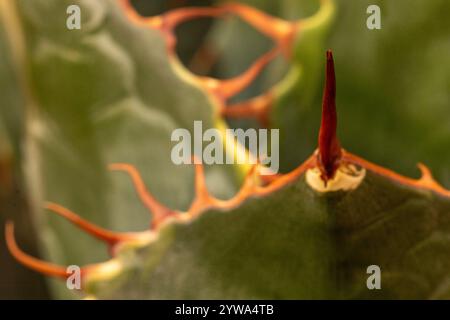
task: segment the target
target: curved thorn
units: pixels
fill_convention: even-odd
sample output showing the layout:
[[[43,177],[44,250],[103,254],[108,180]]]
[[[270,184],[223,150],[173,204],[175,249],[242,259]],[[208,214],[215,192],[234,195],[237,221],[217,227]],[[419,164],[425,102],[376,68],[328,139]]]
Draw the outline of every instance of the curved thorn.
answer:
[[[12,221],[7,221],[5,227],[5,234],[6,242],[8,249],[14,258],[22,264],[29,268],[38,272],[45,275],[58,277],[63,278],[67,278],[68,274],[65,267],[60,266],[46,262],[31,256],[22,251],[18,246],[15,240],[14,231],[14,225]]]
[[[232,97],[237,94],[241,91],[245,89],[260,73],[265,66],[271,61],[275,58],[279,51],[279,48],[274,48],[259,58],[244,72],[238,76],[230,79],[222,80],[215,79],[207,77],[202,78],[203,82],[207,88],[214,91],[220,98],[225,99]]]
[[[164,220],[169,216],[175,215],[175,212],[157,201],[146,188],[144,183],[137,169],[133,166],[129,164],[123,163],[115,163],[109,165],[109,169],[113,171],[122,171],[127,173],[130,177],[138,195],[141,200],[146,208],[151,212],[153,216],[152,223],[153,228],[160,224]]]
[[[230,210],[241,205],[244,201],[253,196],[264,196],[273,192],[281,188],[294,181],[307,170],[316,166],[317,157],[314,155],[310,157],[298,167],[290,173],[278,176],[268,185],[261,186],[262,181],[259,172],[261,166],[257,163],[251,166],[246,175],[242,186],[236,195],[230,199],[224,200],[213,198],[213,202],[196,206],[192,205],[187,214],[192,217],[200,214],[209,208],[212,208],[220,210]],[[198,178],[202,179],[202,171],[201,166],[197,166],[197,173]]]
[[[169,54],[174,54],[175,52],[176,38],[173,33],[175,28],[180,24],[193,19],[201,17],[216,17],[227,13],[228,11],[223,8],[217,7],[189,7],[174,9],[160,15],[149,17],[143,17],[134,9],[129,0],[120,0],[120,4],[128,18],[136,24],[161,30],[166,37]]]
[[[193,156],[194,160],[193,159],[195,174],[195,197],[188,211],[192,216],[198,215],[198,214],[206,209],[213,206],[220,201],[211,196],[207,188],[203,165],[198,160],[196,156]]]
[[[433,179],[433,183],[429,184],[429,180],[424,181],[422,178],[418,179],[415,179],[403,176],[391,170],[375,164],[355,155],[345,151],[343,153],[342,160],[346,162],[354,164],[362,167],[373,172],[374,173],[385,177],[398,183],[408,186],[418,188],[426,189],[434,192],[438,194],[446,197],[450,197],[450,190],[445,189],[444,187],[440,185]],[[424,166],[423,165],[421,171],[426,173],[425,178],[430,170]]]
[[[425,180],[431,179],[433,180],[432,174],[430,170],[427,166],[422,163],[419,162],[417,165],[421,173],[421,179],[427,179]]]
[[[221,110],[221,115],[228,118],[236,118],[240,119],[245,118],[254,118],[258,120],[260,124],[264,127],[269,127],[269,115],[273,100],[273,94],[271,90],[265,93],[248,100],[242,102],[227,106]]]
[[[253,195],[256,185],[258,164],[252,165],[246,175],[242,186],[236,195],[227,200],[220,200],[210,195],[206,189],[204,181],[203,169],[201,164],[196,164],[195,171],[196,169],[196,183],[197,195],[201,195],[195,199],[188,211],[189,217],[194,217],[199,215],[206,210],[210,208],[221,210],[230,210],[238,206],[249,197]]]
[[[322,178],[325,183],[334,176],[335,172],[338,167],[342,152],[336,131],[337,129],[337,117],[335,100],[336,92],[335,76],[333,56],[331,50],[328,50],[326,54],[327,58],[326,71],[326,77],[322,105],[322,116],[321,125],[319,133],[319,167],[322,173]]]
[[[48,202],[45,204],[45,208],[53,212],[68,220],[72,223],[93,236],[101,240],[106,242],[110,245],[113,245],[119,242],[124,241],[131,240],[135,238],[130,234],[123,234],[117,233],[104,229],[93,224],[87,221],[68,209],[55,203]]]
[[[425,165],[422,163],[418,163],[417,165],[419,169],[421,172],[421,176],[419,180],[422,184],[429,187],[429,188],[440,189],[444,189],[434,178],[432,174],[430,169]]]
[[[149,18],[144,18],[139,15],[130,4],[128,0],[121,0],[122,6],[130,19],[138,23],[157,27],[163,31],[166,35],[168,51],[171,55],[175,53],[175,47],[176,39],[173,33],[175,27],[179,24],[195,18],[208,16],[213,17],[219,16],[228,13],[235,13],[241,15],[247,16],[247,14],[242,12],[231,6],[226,5],[221,7],[199,7],[181,8],[170,11],[162,15]],[[234,78],[227,80],[219,80],[206,77],[201,78],[206,87],[216,92],[221,99],[227,99],[235,95],[247,87],[257,76],[265,65],[269,63],[283,48],[277,47],[261,57],[242,74]],[[277,26],[283,23],[290,26],[293,24],[272,18]],[[268,30],[273,30],[272,26],[270,28],[264,27]],[[275,30],[281,29],[278,26]]]
[[[211,198],[206,185],[206,181],[205,177],[203,164],[198,161],[194,161],[195,175],[195,189],[197,197],[199,197],[205,199]]]
[[[247,5],[236,3],[223,4],[223,7],[235,14],[255,28],[257,30],[279,44],[285,56],[289,56],[290,46],[295,34],[298,29],[298,24],[294,22],[286,21],[269,15],[259,10]]]
[[[242,185],[239,191],[235,196],[228,200],[217,200],[214,207],[218,209],[224,210],[228,210],[236,207],[240,205],[244,201],[253,195],[258,185],[257,183],[259,175],[258,172],[259,168],[259,164],[253,164],[248,171],[245,177]]]

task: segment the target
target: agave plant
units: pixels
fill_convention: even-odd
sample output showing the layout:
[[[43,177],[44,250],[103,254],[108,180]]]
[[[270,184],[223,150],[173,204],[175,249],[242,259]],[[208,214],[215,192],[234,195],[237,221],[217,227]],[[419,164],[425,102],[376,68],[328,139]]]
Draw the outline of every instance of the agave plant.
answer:
[[[19,262],[46,275],[67,279],[70,275],[66,265],[81,264],[82,296],[99,298],[190,299],[256,298],[261,299],[324,298],[448,298],[450,293],[447,283],[450,258],[448,251],[450,192],[437,182],[424,164],[419,164],[421,178],[413,179],[366,160],[342,148],[337,136],[336,87],[333,54],[327,50],[320,129],[317,149],[293,170],[286,170],[299,155],[306,154],[311,143],[309,136],[317,135],[311,120],[320,108],[308,109],[321,82],[325,38],[335,15],[335,2],[324,0],[313,16],[293,21],[277,18],[248,5],[233,3],[210,7],[195,7],[175,9],[158,16],[146,17],[139,15],[127,0],[76,1],[83,13],[83,28],[75,33],[63,28],[69,0],[3,2],[2,11],[15,18],[5,24],[16,41],[10,41],[18,66],[19,87],[25,94],[24,170],[35,221],[46,258],[56,264],[37,259],[21,250],[15,240],[13,222],[7,222],[5,232],[8,249]],[[225,80],[192,74],[177,58],[175,28],[182,23],[202,17],[221,17],[231,15],[238,17],[272,40],[273,46],[240,75]],[[263,165],[175,165],[170,160],[171,147],[170,132],[179,127],[193,131],[194,121],[202,121],[204,128],[217,128],[226,144],[225,153],[248,153],[240,142],[226,134],[229,119],[254,119],[261,126],[281,129],[281,153],[285,174],[262,175]],[[270,69],[280,56],[288,62],[284,77],[271,88],[256,96],[236,103],[233,98],[254,83],[264,69]],[[382,271],[381,290],[368,290],[368,268],[374,264]],[[48,212],[56,213],[106,244],[108,254],[87,236],[75,232],[69,224]],[[63,282],[53,284],[56,294],[67,297],[68,291]],[[302,136],[301,130],[311,131]]]

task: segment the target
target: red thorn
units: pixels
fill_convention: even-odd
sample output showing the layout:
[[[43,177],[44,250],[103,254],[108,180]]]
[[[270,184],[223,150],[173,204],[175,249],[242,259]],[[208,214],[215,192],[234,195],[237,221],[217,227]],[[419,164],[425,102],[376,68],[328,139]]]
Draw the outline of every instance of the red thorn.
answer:
[[[118,242],[125,241],[133,239],[131,235],[116,233],[99,227],[85,220],[76,214],[64,207],[54,203],[49,202],[45,204],[45,208],[61,216],[93,236],[108,243],[110,246],[117,244]]]
[[[336,92],[335,75],[333,58],[331,50],[328,50],[326,54],[327,59],[326,70],[326,77],[322,105],[322,116],[321,125],[319,133],[319,167],[322,172],[322,177],[325,183],[327,180],[332,179],[339,164],[342,154],[340,144],[336,134],[337,126],[337,117],[335,100]]]
[[[58,277],[66,279],[68,275],[66,268],[61,266],[56,265],[40,260],[29,255],[22,251],[18,246],[15,240],[14,231],[14,225],[11,221],[7,221],[5,227],[5,234],[6,242],[8,249],[14,258],[27,267],[40,273],[45,275]]]
[[[109,165],[109,169],[115,171],[123,171],[129,174],[132,180],[134,186],[138,195],[143,203],[149,210],[153,214],[152,225],[153,229],[169,216],[175,215],[175,212],[158,202],[151,194],[146,188],[144,183],[137,169],[133,166],[129,164],[123,163],[115,163]]]

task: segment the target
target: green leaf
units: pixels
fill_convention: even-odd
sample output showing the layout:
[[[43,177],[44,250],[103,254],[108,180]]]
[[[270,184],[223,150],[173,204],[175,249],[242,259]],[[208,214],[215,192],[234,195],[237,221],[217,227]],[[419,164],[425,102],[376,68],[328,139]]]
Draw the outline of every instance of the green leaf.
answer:
[[[139,242],[125,241],[114,247],[115,258],[88,268],[84,282],[86,293],[101,298],[211,299],[216,298],[449,298],[449,192],[437,187],[425,171],[421,180],[414,182],[350,157],[341,164],[341,176],[319,188],[330,188],[323,193],[307,176],[313,174],[309,166],[293,175],[283,176],[265,187],[258,186],[249,193],[254,196],[237,205],[205,206],[199,217],[179,213],[159,229],[143,232]],[[22,1],[18,5],[26,45],[23,74],[28,90],[25,147],[26,169],[30,192],[37,215],[38,227],[50,260],[63,264],[85,264],[106,259],[106,252],[58,218],[50,218],[39,208],[45,199],[60,203],[95,223],[112,230],[144,230],[150,219],[131,187],[128,176],[107,173],[106,164],[113,162],[133,163],[140,170],[154,197],[174,210],[186,211],[194,196],[193,168],[173,166],[170,161],[170,133],[177,127],[192,129],[194,120],[204,120],[204,127],[222,126],[214,97],[167,52],[166,43],[161,33],[132,25],[117,8],[113,0],[93,2],[81,1],[85,29],[69,32],[65,28],[65,10],[69,1]],[[389,150],[390,165],[406,165],[417,153],[403,141],[422,143],[426,131],[441,113],[443,86],[441,81],[447,74],[444,68],[424,68],[424,73],[439,83],[431,88],[423,78],[414,92],[394,97],[409,88],[411,76],[399,77],[391,89],[382,92],[369,90],[384,88],[383,83],[393,71],[402,71],[389,49],[397,45],[387,33],[379,33],[388,47],[361,55],[378,64],[367,74],[353,69],[354,60],[347,59],[347,70],[357,73],[356,90],[344,81],[343,115],[351,109],[350,123],[342,125],[341,139],[349,150],[369,143],[377,161]],[[319,83],[323,44],[334,10],[333,2],[325,1],[321,11],[301,29],[294,41],[292,62],[284,79],[274,88],[275,98],[271,114],[272,126],[282,128],[281,155],[285,171],[315,147],[318,108],[316,93]],[[227,198],[236,193],[233,176],[240,168],[214,168],[207,169],[207,180],[213,194]],[[423,111],[421,96],[435,91],[441,94],[433,108],[437,115],[423,116],[417,131],[397,134],[413,119],[404,109],[411,104]],[[368,268],[371,264],[381,267],[382,290],[367,290]],[[448,136],[448,126],[435,129],[439,144],[426,144],[433,160]],[[377,37],[365,30],[365,21],[359,21],[354,36]],[[337,180],[346,186],[359,177],[363,178],[361,184],[329,191]],[[374,131],[361,138],[360,126],[370,122]],[[355,100],[372,106],[359,113],[355,111]],[[445,177],[446,164],[439,161],[439,178]],[[384,131],[383,123],[403,123]],[[428,19],[411,22],[419,29]],[[411,41],[400,41],[400,45],[412,49]],[[437,53],[447,45],[436,41]],[[373,116],[379,101],[383,112]],[[391,102],[400,109],[387,111]],[[442,7],[433,3],[430,13]],[[288,176],[296,178],[286,183],[282,181]],[[356,175],[354,165],[363,166]],[[441,28],[432,29],[434,38]],[[68,291],[60,286],[61,296]],[[337,64],[338,84],[341,73]]]
[[[82,1],[39,0],[35,1],[17,1],[17,12],[23,32],[25,50],[22,63],[32,102],[27,102],[25,165],[30,196],[36,215],[37,226],[48,259],[61,264],[85,264],[104,260],[107,256],[106,249],[89,237],[74,230],[73,226],[43,210],[44,201],[56,202],[69,208],[84,217],[106,228],[122,231],[135,231],[145,229],[150,223],[150,215],[139,202],[127,175],[108,172],[107,164],[117,162],[131,163],[139,169],[150,189],[162,203],[177,209],[187,208],[192,198],[193,171],[191,167],[174,165],[171,160],[171,132],[178,127],[192,130],[194,120],[202,120],[204,130],[215,126],[218,120],[212,95],[203,88],[167,52],[165,39],[159,31],[135,26],[118,7],[117,1]],[[234,195],[236,175],[233,166],[211,166],[208,170],[208,183],[219,198]],[[80,5],[82,14],[81,30],[67,30],[66,25],[66,8],[72,4]],[[61,285],[60,294],[68,293]]]
[[[23,125],[23,106],[24,102],[20,90],[19,80],[14,67],[14,60],[11,55],[10,46],[8,45],[7,34],[5,27],[5,17],[0,15],[0,86],[0,92],[2,99],[0,106],[0,125],[2,128],[0,136],[4,148],[8,145],[9,152],[13,151],[16,156],[20,155],[21,126]]]
[[[388,179],[368,170],[363,181],[355,190],[322,193],[313,190],[302,175],[283,188],[263,197],[251,198],[236,209],[224,210],[207,210],[198,217],[187,222],[168,222],[149,245],[142,247],[125,246],[114,260],[122,269],[118,275],[96,274],[87,277],[86,292],[99,298],[198,299],[314,299],[369,298],[408,299],[449,298],[450,288],[447,280],[450,274],[450,259],[448,253],[450,249],[450,199],[429,190],[409,187]],[[369,275],[366,268],[375,264],[381,268],[381,290],[368,290],[366,283]]]

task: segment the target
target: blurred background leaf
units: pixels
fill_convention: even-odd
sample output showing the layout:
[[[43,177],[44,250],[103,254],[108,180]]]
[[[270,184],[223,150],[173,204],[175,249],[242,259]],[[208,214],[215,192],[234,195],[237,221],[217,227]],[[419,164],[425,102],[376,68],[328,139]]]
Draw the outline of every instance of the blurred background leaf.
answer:
[[[4,16],[0,14],[0,147],[0,224],[4,226],[6,218],[13,218],[21,227],[18,234],[22,241],[23,247],[32,254],[37,254],[37,238],[32,224],[33,220],[28,206],[21,171],[23,124],[24,119],[23,114],[24,99],[21,93],[14,61],[12,57],[3,20]],[[14,260],[5,248],[3,226],[0,230],[0,263],[2,270],[0,274],[0,299],[31,299],[48,298],[49,295],[42,276],[20,265]]]
[[[26,161],[24,165],[33,212],[44,255],[47,259],[63,265],[83,265],[107,259],[106,248],[65,221],[44,211],[42,207],[46,200],[56,202],[69,208],[89,220],[106,228],[119,231],[134,231],[148,229],[150,216],[136,195],[129,178],[124,174],[107,172],[107,164],[115,162],[131,163],[137,167],[154,196],[169,207],[180,210],[188,209],[193,196],[193,168],[189,166],[175,166],[170,159],[172,131],[177,128],[192,129],[194,120],[202,120],[204,130],[214,126],[215,114],[208,94],[191,80],[177,71],[167,53],[164,40],[158,31],[136,27],[130,23],[114,1],[78,1],[82,12],[82,30],[71,32],[65,28],[66,8],[74,1],[17,1],[18,9],[25,39],[24,71],[33,104],[27,101],[27,116],[25,124],[25,143]],[[235,176],[230,166],[212,166],[207,169],[208,185],[218,197],[230,197],[235,191]],[[69,297],[64,284],[58,281],[53,286],[57,297]]]

